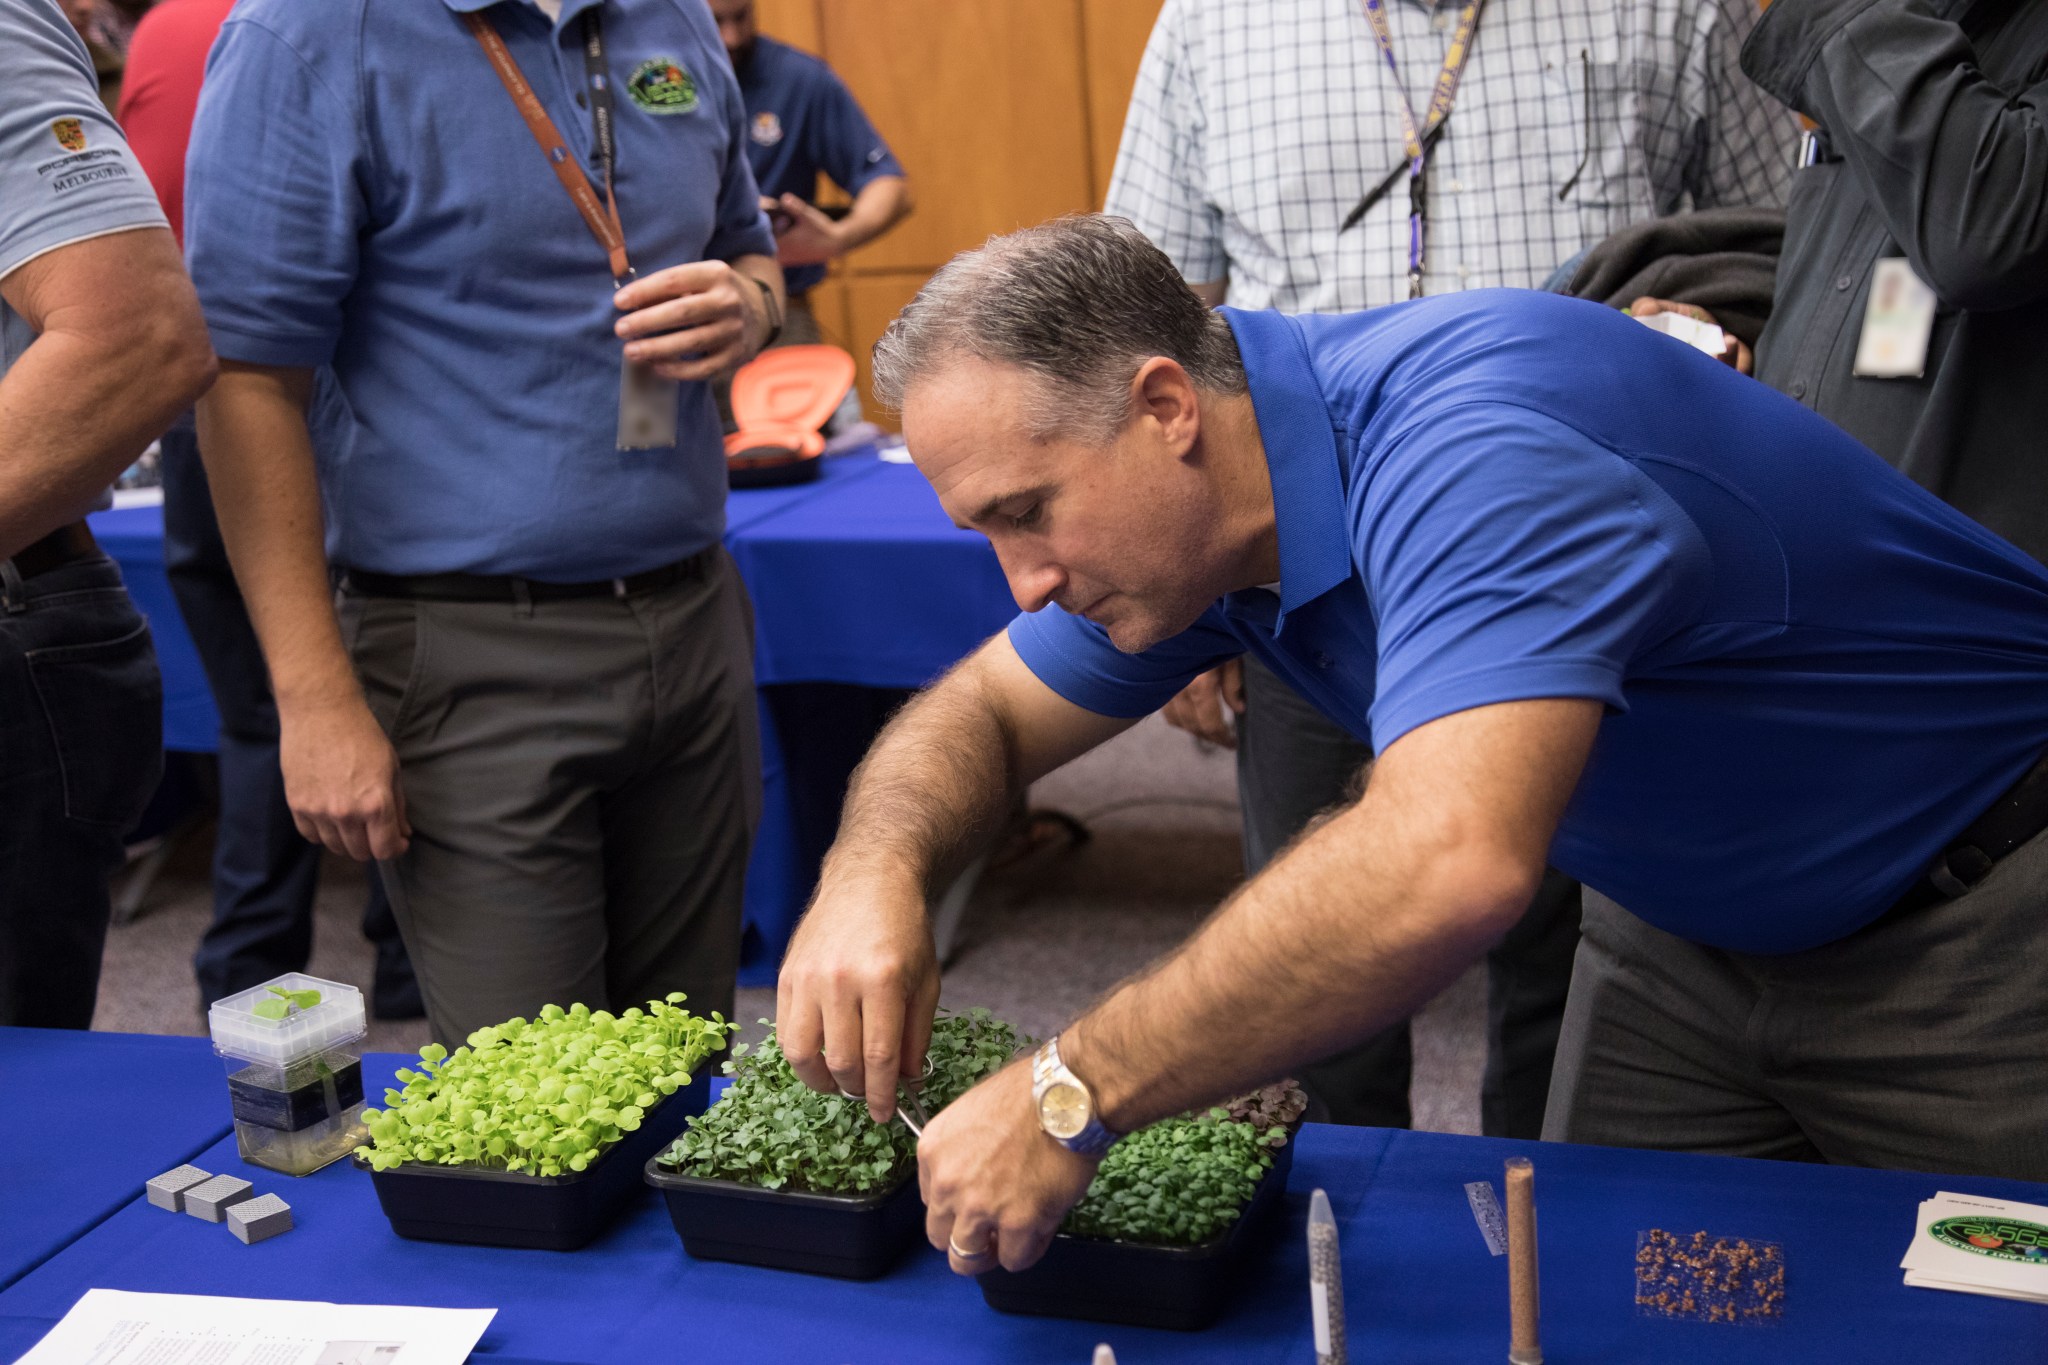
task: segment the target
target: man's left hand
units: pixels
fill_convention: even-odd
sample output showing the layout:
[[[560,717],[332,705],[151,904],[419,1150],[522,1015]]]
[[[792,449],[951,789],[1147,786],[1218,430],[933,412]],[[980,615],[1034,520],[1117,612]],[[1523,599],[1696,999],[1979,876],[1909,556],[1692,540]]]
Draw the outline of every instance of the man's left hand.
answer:
[[[838,223],[816,207],[792,193],[785,193],[778,199],[763,199],[764,209],[773,215],[777,240],[777,261],[785,267],[826,263],[844,253],[846,246],[842,240]]]
[[[668,268],[630,282],[615,294],[615,303],[626,315],[615,324],[616,334],[626,341],[626,359],[649,366],[662,377],[682,381],[704,380],[735,370],[757,352],[767,333],[766,307],[758,284],[725,261],[700,261]]]
[[[931,1120],[918,1144],[920,1184],[927,1208],[927,1233],[932,1246],[948,1250],[950,1267],[958,1274],[976,1275],[1000,1266],[1013,1271],[1027,1268],[1043,1255],[1066,1212],[1083,1197],[1100,1160],[1071,1153],[1044,1132],[1036,1119],[1029,1059],[1014,1063],[966,1093]]]

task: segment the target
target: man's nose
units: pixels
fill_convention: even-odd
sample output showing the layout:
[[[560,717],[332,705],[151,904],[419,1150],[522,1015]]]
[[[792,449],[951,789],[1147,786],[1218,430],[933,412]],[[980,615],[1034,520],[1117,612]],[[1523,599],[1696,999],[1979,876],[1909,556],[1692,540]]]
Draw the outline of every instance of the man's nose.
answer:
[[[1041,561],[1033,561],[998,550],[998,557],[1015,600],[1022,612],[1036,612],[1053,601],[1066,582],[1065,573],[1055,565]]]

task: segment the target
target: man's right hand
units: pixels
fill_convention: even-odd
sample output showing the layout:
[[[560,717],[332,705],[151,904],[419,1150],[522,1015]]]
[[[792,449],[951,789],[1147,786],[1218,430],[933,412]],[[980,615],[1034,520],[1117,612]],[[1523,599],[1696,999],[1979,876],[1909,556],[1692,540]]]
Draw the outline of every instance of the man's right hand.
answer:
[[[359,861],[384,860],[404,854],[411,838],[395,751],[367,705],[360,698],[308,708],[280,708],[280,756],[288,803],[299,831],[307,839]]]
[[[921,1073],[940,992],[939,968],[921,887],[869,875],[856,882],[828,875],[792,940],[779,974],[777,1009],[778,1041],[795,1074],[816,1091],[864,1096],[875,1121],[886,1122],[895,1114],[898,1079]]]
[[[1167,704],[1162,713],[1168,723],[1205,741],[1229,749],[1235,749],[1237,741],[1232,715],[1241,716],[1246,708],[1242,660],[1233,659],[1218,667],[1197,677]]]

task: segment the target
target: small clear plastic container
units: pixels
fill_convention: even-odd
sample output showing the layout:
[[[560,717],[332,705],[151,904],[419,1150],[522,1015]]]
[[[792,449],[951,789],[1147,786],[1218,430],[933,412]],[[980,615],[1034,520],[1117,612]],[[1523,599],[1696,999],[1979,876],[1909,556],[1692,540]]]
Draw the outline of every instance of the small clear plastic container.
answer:
[[[364,1004],[358,988],[299,973],[289,973],[214,1003],[208,1014],[214,1050],[224,1059],[239,1154],[247,1162],[291,1175],[306,1175],[346,1156],[368,1139],[361,1117],[364,1101],[359,1042],[366,1032]],[[281,1019],[264,1018],[253,1011],[260,1002],[279,999],[270,987],[291,991],[318,991],[318,1004],[290,1008]]]

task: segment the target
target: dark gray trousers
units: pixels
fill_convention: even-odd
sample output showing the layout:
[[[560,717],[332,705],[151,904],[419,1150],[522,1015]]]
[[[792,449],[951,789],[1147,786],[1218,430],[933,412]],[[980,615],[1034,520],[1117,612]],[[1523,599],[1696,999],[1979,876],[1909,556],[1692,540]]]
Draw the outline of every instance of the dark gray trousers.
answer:
[[[1954,901],[1888,915],[1848,937],[1806,952],[1758,957],[1705,947],[1655,929],[1591,889],[1543,1135],[1546,1139],[2048,1181],[2048,833],[2006,857],[1979,886]]]
[[[1534,1139],[1542,1128],[1552,1065],[1578,938],[1579,884],[1552,870],[1518,925],[1488,955],[1488,1053],[1481,1098],[1482,1128],[1488,1135]],[[1238,774],[1248,875],[1257,873],[1318,814],[1357,795],[1357,778],[1371,757],[1370,749],[1330,721],[1270,670],[1246,656],[1247,709],[1238,726]],[[1403,1127],[1410,1126],[1411,1041],[1405,1021],[1301,1071],[1319,1117],[1342,1123]]]
[[[342,630],[372,709],[394,743],[414,836],[408,854],[385,866],[436,1039],[451,1048],[473,1031],[552,1003],[619,1010],[683,990],[693,1011],[731,1013],[740,940],[743,876],[760,809],[758,721],[751,669],[752,621],[742,584],[728,556],[718,549],[698,575],[654,592],[527,605],[435,602],[342,595]]]

